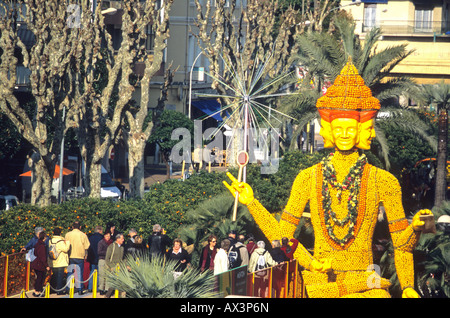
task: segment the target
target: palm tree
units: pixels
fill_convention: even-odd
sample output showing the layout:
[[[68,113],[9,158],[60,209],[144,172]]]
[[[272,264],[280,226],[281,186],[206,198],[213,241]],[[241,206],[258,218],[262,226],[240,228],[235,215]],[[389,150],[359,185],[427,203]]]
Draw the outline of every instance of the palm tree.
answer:
[[[436,104],[437,108],[436,110],[438,115],[438,131],[437,162],[436,176],[435,197],[434,205],[438,207],[446,200],[447,182],[446,178],[447,172],[447,162],[448,152],[447,148],[448,136],[448,109],[450,106],[450,84],[446,84],[443,81],[435,85],[427,84],[420,86],[417,96],[418,99],[423,105],[428,106],[432,104]]]
[[[307,121],[318,116],[315,106],[317,99],[322,94],[321,90],[325,81],[333,82],[350,57],[367,86],[371,89],[374,96],[380,100],[382,112],[387,114],[381,120],[385,120],[391,125],[396,125],[412,131],[425,139],[436,149],[435,141],[427,133],[428,126],[419,119],[415,112],[401,106],[397,101],[399,96],[412,94],[416,85],[413,81],[405,77],[391,77],[391,70],[412,53],[405,45],[399,45],[386,48],[382,50],[377,50],[376,45],[382,34],[379,28],[374,28],[366,34],[363,44],[355,33],[355,24],[344,15],[336,15],[333,24],[335,28],[335,32],[308,32],[301,35],[297,38],[300,48],[295,58],[298,65],[301,65],[308,71],[299,88],[298,94],[285,98],[280,110],[296,118],[298,122],[298,127],[302,128]],[[375,127],[382,154],[387,168],[389,168],[388,149],[384,132],[377,127]],[[293,137],[299,134],[297,130]]]
[[[136,259],[130,255],[119,264],[118,270],[107,273],[107,279],[110,287],[125,293],[127,298],[210,298],[219,296],[214,290],[215,282],[214,276],[207,272],[200,273],[196,268],[186,269],[181,276],[175,278],[173,273],[177,264],[175,260],[166,260],[162,257],[150,259],[147,252]]]

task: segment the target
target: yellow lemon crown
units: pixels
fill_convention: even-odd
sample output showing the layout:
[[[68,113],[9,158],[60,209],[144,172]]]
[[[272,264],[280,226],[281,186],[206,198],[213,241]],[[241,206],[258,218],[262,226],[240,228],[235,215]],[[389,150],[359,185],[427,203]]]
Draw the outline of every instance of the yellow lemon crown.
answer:
[[[328,88],[326,94],[318,99],[316,106],[319,110],[324,109],[335,110],[358,111],[378,111],[380,108],[380,103],[378,99],[372,96],[370,88],[365,85],[363,78],[359,74],[350,57],[348,61],[335,80],[332,86]]]

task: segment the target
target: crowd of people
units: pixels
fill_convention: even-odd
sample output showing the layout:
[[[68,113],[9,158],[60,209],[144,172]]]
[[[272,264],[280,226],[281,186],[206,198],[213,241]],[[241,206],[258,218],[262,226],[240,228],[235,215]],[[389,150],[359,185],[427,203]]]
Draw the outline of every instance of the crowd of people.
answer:
[[[137,257],[143,253],[148,253],[149,257],[164,256],[168,260],[174,260],[175,264],[174,277],[180,276],[187,267],[191,266],[191,256],[180,239],[171,240],[159,224],[155,224],[151,235],[146,240],[134,229],[129,229],[127,241],[124,234],[117,231],[113,223],[107,223],[106,227],[96,226],[93,234],[88,237],[81,229],[81,224],[77,221],[72,224],[72,228],[66,235],[62,237],[62,229],[58,227],[54,229],[51,236],[41,227],[35,227],[35,235],[21,251],[27,251],[27,260],[31,262],[31,267],[36,275],[33,296],[40,297],[44,295],[43,290],[47,273],[51,272],[50,284],[54,292],[60,295],[69,293],[69,283],[73,275],[75,279],[75,291],[81,295],[93,291],[93,273],[96,269],[98,273],[97,288],[98,292],[106,298],[110,298],[115,290],[108,285],[107,272],[115,270],[117,266],[126,256],[131,255]],[[218,239],[215,235],[210,235],[200,254],[198,268],[202,271],[208,270],[215,275],[246,265],[250,273],[285,262],[293,259],[293,254],[298,244],[298,240],[285,238],[281,241],[273,241],[271,250],[267,250],[264,241],[256,242],[252,235],[246,237],[231,230],[228,237],[220,241],[220,247],[216,247]]]
[[[253,272],[285,262],[292,260],[294,252],[298,245],[298,240],[283,238],[281,243],[279,240],[272,241],[270,250],[266,249],[265,241],[256,241],[251,235],[247,238],[242,234],[238,234],[234,231],[231,231],[226,239],[220,241],[220,247],[216,247],[217,241],[217,237],[213,235],[210,236],[206,245],[203,249],[200,257],[199,268],[202,270],[210,269],[216,275],[229,270],[242,266],[247,266],[248,272]]]

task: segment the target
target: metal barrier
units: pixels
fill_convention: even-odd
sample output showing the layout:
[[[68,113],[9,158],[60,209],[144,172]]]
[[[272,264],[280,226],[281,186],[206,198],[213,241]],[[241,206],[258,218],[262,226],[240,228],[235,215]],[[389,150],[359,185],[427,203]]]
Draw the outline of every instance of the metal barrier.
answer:
[[[30,282],[30,264],[25,259],[25,252],[7,255],[0,257],[0,277],[4,277],[0,281],[0,291],[3,297],[7,298],[6,297],[10,294],[14,295],[19,294],[22,289],[29,290]]]
[[[239,296],[259,297],[266,298],[305,298],[306,294],[302,278],[301,270],[297,260],[293,260],[266,269],[250,273],[247,272],[247,265],[216,275],[216,290],[221,296],[225,297],[234,295]],[[26,294],[30,289],[30,283],[33,283],[34,278],[31,274],[30,263],[25,260],[25,253],[18,253],[0,257],[0,273],[3,273],[3,279],[0,279],[0,289],[3,293],[4,299],[9,295],[19,295],[20,298],[27,298]],[[85,281],[78,281],[73,273],[67,277],[65,286],[58,290],[53,288],[48,281],[44,288],[44,298],[50,298],[50,290],[56,292],[62,291],[69,287],[69,298],[74,298],[75,284],[83,284],[87,282],[92,278],[93,282],[92,298],[97,298],[97,287],[98,273],[95,269]],[[119,299],[119,291],[115,290],[114,297]]]
[[[0,290],[4,298],[6,298],[10,295],[19,295],[20,298],[25,298],[27,297],[26,293],[30,290],[30,286],[34,283],[35,276],[31,275],[30,263],[25,260],[25,252],[21,252],[0,257],[0,273],[2,273],[3,279],[0,279]],[[93,290],[92,297],[97,298],[97,289],[98,273],[95,269],[85,281],[79,281],[76,279],[74,274],[69,275],[65,285],[60,289],[56,289],[51,286],[49,282],[46,283],[44,287],[44,297],[49,299],[51,290],[57,293],[66,290],[69,285],[69,297],[73,298],[75,286],[75,283],[83,284],[87,282],[92,278],[93,280]],[[47,275],[46,281],[48,281],[51,275]]]
[[[57,293],[63,291],[68,287],[69,291],[69,298],[74,298],[75,288],[75,283],[77,282],[81,284],[88,282],[92,277],[93,283],[92,298],[97,298],[97,283],[98,273],[95,269],[88,278],[84,281],[79,281],[75,279],[75,274],[71,274],[67,280],[65,285],[60,289],[56,289],[52,287],[50,283],[47,283],[44,287],[44,298],[50,298],[51,291]],[[30,289],[22,289],[20,293],[19,298],[27,298],[26,292]]]
[[[267,298],[306,298],[305,290],[300,268],[296,259],[289,262],[285,262],[269,268],[250,273],[247,273],[247,265],[216,275],[216,290],[222,297],[235,296],[243,296]]]

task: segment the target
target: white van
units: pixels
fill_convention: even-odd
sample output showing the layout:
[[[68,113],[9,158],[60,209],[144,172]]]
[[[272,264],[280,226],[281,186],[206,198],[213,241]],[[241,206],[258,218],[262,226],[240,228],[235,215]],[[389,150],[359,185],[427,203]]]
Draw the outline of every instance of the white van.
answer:
[[[13,207],[18,205],[19,201],[17,197],[13,195],[0,195],[0,210],[8,210],[12,208]]]
[[[117,199],[121,199],[122,193],[116,185],[112,179],[110,175],[104,167],[102,165],[101,176],[101,198]]]

